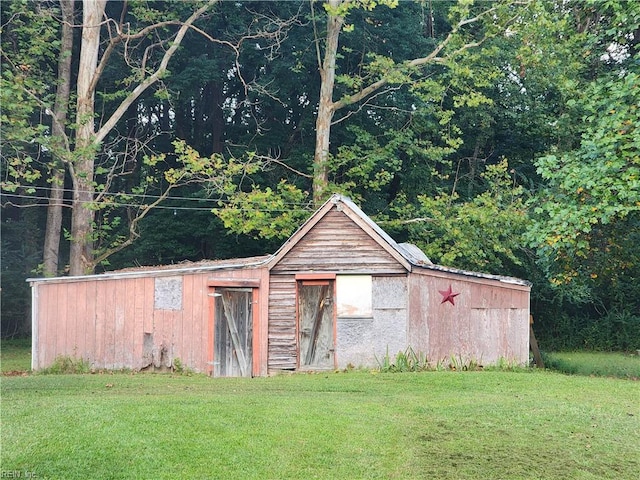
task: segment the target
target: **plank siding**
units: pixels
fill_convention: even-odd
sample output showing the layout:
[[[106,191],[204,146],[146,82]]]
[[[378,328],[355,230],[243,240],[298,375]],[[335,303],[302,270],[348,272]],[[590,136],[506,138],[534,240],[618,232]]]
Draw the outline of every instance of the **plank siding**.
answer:
[[[105,333],[103,338],[105,355],[106,368],[120,368],[116,364],[116,330],[117,324],[116,317],[117,300],[118,302],[117,291],[118,287],[122,282],[111,280],[105,286],[106,294],[106,298]]]
[[[530,286],[525,283],[422,264],[407,257],[406,252],[347,199],[337,196],[328,201],[271,257],[204,262],[187,266],[157,267],[148,270],[136,269],[100,275],[51,279],[30,279],[33,290],[34,334],[33,366],[36,370],[50,366],[59,355],[85,358],[95,369],[112,368],[143,369],[154,365],[168,367],[179,357],[183,365],[197,372],[212,372],[215,318],[211,294],[217,288],[252,288],[252,319],[251,374],[258,375],[298,368],[297,298],[298,288],[296,279],[338,279],[342,275],[366,275],[373,278],[371,316],[354,317],[338,316],[333,326],[337,362],[372,365],[371,355],[412,347],[436,363],[455,357],[487,363],[503,358],[523,363],[528,359],[528,322]],[[443,303],[439,291],[450,287],[456,292],[455,305]],[[182,283],[182,296],[177,296],[178,278]]]
[[[133,348],[132,369],[139,370],[145,366],[143,360],[144,334],[145,302],[145,284],[144,280],[135,282],[133,291],[134,303],[132,315],[133,315],[132,324],[133,322]]]
[[[133,355],[135,342],[134,333],[135,324],[134,320],[135,304],[135,297],[128,292],[135,291],[136,282],[130,280],[126,283],[124,292],[119,293],[124,296],[118,300],[122,303],[122,334],[123,338],[121,356],[122,368],[130,368],[133,363]]]
[[[94,358],[96,345],[96,314],[97,282],[87,282],[86,291],[86,309],[84,313],[85,333],[85,350],[82,355],[83,358],[88,359]]]
[[[269,304],[269,347],[268,366],[269,370],[291,370],[297,367],[296,294],[295,274],[303,272],[354,273],[379,274],[406,274],[406,269],[365,231],[344,213],[333,208],[301,238],[271,269]]]
[[[65,295],[59,295],[57,301],[59,304],[58,308],[63,312],[63,316],[57,320],[55,335],[57,336],[56,347],[56,356],[67,350],[68,332],[72,330],[67,326],[72,320],[69,315],[69,304],[72,304],[75,299],[75,292],[73,292],[69,297]]]
[[[114,316],[113,320],[114,324],[114,346],[113,369],[121,369],[126,366],[125,359],[126,351],[132,349],[132,344],[126,336],[126,314],[127,296],[128,281],[116,282],[114,290],[115,297],[114,300]]]
[[[295,296],[296,292],[296,283],[294,275],[272,275],[269,284],[269,313],[268,336],[268,370],[293,370],[297,367],[296,316]]]
[[[207,343],[208,297],[207,298],[208,288],[206,285],[206,276],[198,276],[193,282],[192,324],[191,331],[192,338],[190,350],[188,356],[190,362],[185,364],[191,366],[201,372],[207,372],[207,356],[206,347]]]
[[[193,351],[192,344],[194,339],[193,332],[194,324],[198,321],[193,313],[196,293],[195,284],[196,276],[183,276],[183,316],[181,328],[181,341],[177,346],[177,356],[185,365],[190,365],[193,360]]]
[[[409,283],[409,343],[415,351],[426,355],[430,362],[448,364],[452,359],[463,364],[469,362],[490,365],[502,360],[525,365],[528,361],[528,337],[529,287],[505,284],[495,280],[464,278],[450,273],[436,272],[411,273]],[[450,286],[459,295],[455,297],[455,305],[442,302],[442,295],[438,292]]]
[[[86,348],[85,345],[85,338],[86,322],[85,318],[87,297],[86,292],[86,284],[78,285],[75,307],[75,313],[73,339],[77,357],[84,357]]]
[[[40,289],[35,295],[38,302],[37,312],[38,330],[37,328],[38,335],[37,339],[38,343],[38,347],[33,359],[34,365],[31,366],[36,368],[42,365],[46,365],[50,364],[51,349],[55,347],[55,339],[52,343],[52,337],[50,332],[53,328],[52,324],[56,306],[51,302],[50,298],[51,294],[55,292],[55,285],[51,285],[49,289]]]
[[[294,273],[308,271],[319,271],[341,273],[397,274],[406,272],[405,268],[387,252],[365,231],[343,213],[336,210],[330,210],[322,220],[312,227],[309,231],[272,269],[272,273]]]

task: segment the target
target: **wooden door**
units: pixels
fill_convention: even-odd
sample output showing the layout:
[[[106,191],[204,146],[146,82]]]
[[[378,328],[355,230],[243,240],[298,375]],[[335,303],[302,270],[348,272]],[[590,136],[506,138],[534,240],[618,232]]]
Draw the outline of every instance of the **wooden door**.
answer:
[[[235,376],[250,377],[252,373],[252,332],[253,328],[252,301],[253,293],[251,288],[216,288],[215,297],[215,317],[214,376],[230,377]]]
[[[300,369],[335,369],[334,346],[334,284],[333,280],[311,281],[298,281],[298,326],[299,356],[298,360]]]

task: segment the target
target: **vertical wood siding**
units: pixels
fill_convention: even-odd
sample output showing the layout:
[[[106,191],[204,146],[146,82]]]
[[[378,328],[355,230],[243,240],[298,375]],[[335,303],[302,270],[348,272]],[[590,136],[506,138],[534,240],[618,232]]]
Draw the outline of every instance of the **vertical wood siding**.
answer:
[[[454,357],[456,361],[465,362],[473,361],[486,365],[494,364],[501,360],[523,364],[528,363],[529,299],[529,288],[524,286],[508,285],[495,280],[470,278],[441,272],[411,273],[409,284],[409,343],[415,351],[423,353],[434,364],[441,362],[448,363]],[[454,293],[460,293],[455,298],[455,304],[441,303],[443,298],[439,291],[448,289],[450,284]]]
[[[102,278],[98,276],[77,281],[43,282],[35,284],[36,315],[34,328],[37,332],[33,366],[37,369],[49,367],[60,355],[84,359],[97,369],[116,369],[127,368],[138,370],[154,365],[169,367],[177,357],[187,367],[199,372],[208,371],[207,356],[209,311],[208,304],[209,285],[217,277],[262,279],[258,303],[268,304],[268,272],[264,269],[240,269],[232,272],[225,270],[182,275],[178,276],[182,281],[181,309],[157,309],[154,304],[155,276],[142,276],[134,278]],[[267,370],[267,331],[266,308],[263,316],[256,317],[254,374],[265,375]],[[151,351],[145,351],[145,338]]]
[[[503,359],[525,364],[528,359],[529,287],[442,271],[416,267],[411,273],[385,242],[382,247],[375,239],[379,234],[366,222],[357,222],[338,208],[331,208],[316,222],[303,227],[279,253],[271,265],[182,272],[141,272],[135,276],[117,275],[34,281],[34,369],[48,367],[61,355],[85,358],[96,368],[130,368],[137,370],[152,366],[170,366],[176,357],[187,367],[199,372],[211,372],[215,317],[210,294],[218,287],[231,287],[242,280],[253,289],[252,375],[266,375],[269,371],[294,370],[298,367],[296,274],[363,274],[373,276],[372,318],[338,318],[336,327],[338,363],[340,352],[355,362],[366,352],[381,353],[389,346],[399,350],[405,343],[435,362],[446,361],[453,355],[461,361],[471,360],[487,364]],[[446,290],[450,285],[457,294],[454,305],[443,303],[439,290]],[[156,290],[157,281],[163,289]]]

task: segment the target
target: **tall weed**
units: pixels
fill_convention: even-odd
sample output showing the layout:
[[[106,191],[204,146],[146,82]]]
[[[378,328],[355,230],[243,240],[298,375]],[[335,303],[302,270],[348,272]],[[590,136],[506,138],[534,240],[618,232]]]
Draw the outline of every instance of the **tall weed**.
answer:
[[[376,357],[380,372],[413,372],[429,370],[429,364],[426,355],[421,353],[417,353],[410,347],[403,352],[401,351],[397,353],[394,360],[391,359],[388,349],[382,360],[381,360]]]
[[[89,362],[84,359],[68,356],[58,356],[54,361],[52,365],[46,368],[39,370],[38,373],[45,374],[83,374],[91,372],[91,366]]]

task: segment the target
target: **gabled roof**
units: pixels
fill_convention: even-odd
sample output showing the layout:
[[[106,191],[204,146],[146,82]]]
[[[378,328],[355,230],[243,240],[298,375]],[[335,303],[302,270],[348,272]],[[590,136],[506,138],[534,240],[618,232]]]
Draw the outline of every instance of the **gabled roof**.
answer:
[[[407,271],[411,271],[412,267],[431,263],[427,257],[416,246],[409,244],[398,244],[378,225],[369,217],[353,202],[348,198],[335,193],[331,198],[324,203],[281,247],[273,256],[269,262],[269,269],[273,268],[300,240],[334,208],[343,213],[363,230],[377,243],[403,266]]]

